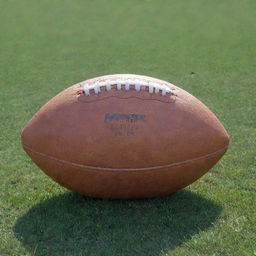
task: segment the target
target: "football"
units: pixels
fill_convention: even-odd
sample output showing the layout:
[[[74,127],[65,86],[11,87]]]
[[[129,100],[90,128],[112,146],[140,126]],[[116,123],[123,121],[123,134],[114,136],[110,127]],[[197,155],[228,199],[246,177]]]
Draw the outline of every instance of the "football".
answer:
[[[229,137],[224,127],[214,114],[199,100],[184,90],[168,82],[147,76],[127,74],[118,74],[98,77],[78,83],[61,92],[42,107],[32,118],[24,128],[21,135],[22,143],[24,149],[38,167],[59,184],[73,191],[87,196],[99,198],[137,198],[154,197],[169,194],[187,186],[202,176],[221,158],[228,148]]]

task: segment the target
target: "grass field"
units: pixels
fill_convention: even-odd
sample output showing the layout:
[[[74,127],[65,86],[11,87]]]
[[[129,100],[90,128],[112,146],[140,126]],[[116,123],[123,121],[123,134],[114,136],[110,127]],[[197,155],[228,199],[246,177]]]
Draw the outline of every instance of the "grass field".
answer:
[[[256,254],[256,121],[256,1],[218,0],[167,1],[162,0],[88,1],[57,1],[0,0],[0,167],[0,256],[32,255],[39,256],[159,256],[199,256],[203,255],[216,256],[251,256]],[[61,188],[40,171],[24,153],[20,144],[20,130],[38,109],[58,92],[75,83],[91,77],[112,73],[130,73],[143,74],[167,80],[188,91],[200,99],[215,112],[230,134],[231,140],[230,149],[220,162],[205,176],[187,188],[170,196],[155,199],[123,201],[119,200],[97,200],[83,197]]]

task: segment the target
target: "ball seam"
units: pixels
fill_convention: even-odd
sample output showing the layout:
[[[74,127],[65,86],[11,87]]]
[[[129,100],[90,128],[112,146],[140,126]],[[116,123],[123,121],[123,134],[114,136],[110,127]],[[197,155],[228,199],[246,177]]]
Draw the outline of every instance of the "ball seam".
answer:
[[[182,165],[189,163],[193,161],[205,159],[217,154],[223,151],[224,153],[228,148],[228,146],[226,146],[213,152],[206,154],[202,156],[178,162],[165,165],[149,167],[135,168],[117,168],[101,167],[89,166],[81,164],[74,163],[66,160],[60,159],[56,157],[37,151],[23,144],[24,149],[26,149],[34,153],[44,157],[50,159],[67,164],[82,168],[86,168],[91,169],[105,171],[149,171],[158,169],[174,167]]]

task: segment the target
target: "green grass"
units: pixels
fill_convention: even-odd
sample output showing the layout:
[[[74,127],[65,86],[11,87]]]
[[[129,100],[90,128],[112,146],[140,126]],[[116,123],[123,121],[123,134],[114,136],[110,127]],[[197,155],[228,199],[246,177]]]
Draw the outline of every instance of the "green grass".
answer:
[[[169,1],[165,0],[85,1],[57,1],[0,0],[0,167],[0,255],[70,256],[89,255],[178,256],[215,255],[246,256],[256,255],[256,159],[255,155],[256,141],[256,1],[220,0]],[[68,86],[91,77],[112,73],[130,73],[143,74],[167,80],[185,89],[200,99],[215,112],[228,131],[231,137],[230,149],[220,162],[207,174],[189,187],[173,195],[154,199],[125,201],[117,200],[98,200],[82,197],[67,191],[56,184],[43,174],[24,153],[20,145],[20,130],[41,105]]]

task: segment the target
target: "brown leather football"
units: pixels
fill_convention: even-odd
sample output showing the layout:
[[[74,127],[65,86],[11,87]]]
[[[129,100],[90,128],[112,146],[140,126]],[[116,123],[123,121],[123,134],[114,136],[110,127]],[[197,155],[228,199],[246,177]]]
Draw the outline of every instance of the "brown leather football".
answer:
[[[223,155],[228,148],[229,138],[226,131],[218,119],[204,104],[187,92],[178,87],[165,81],[145,76],[125,74],[127,75],[112,75],[93,78],[74,85],[63,91],[53,98],[36,113],[22,131],[22,142],[24,149],[36,164],[48,175],[58,183],[71,190],[87,196],[103,198],[135,198],[152,197],[169,194],[190,184],[207,172]]]

